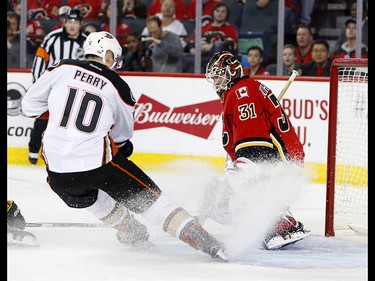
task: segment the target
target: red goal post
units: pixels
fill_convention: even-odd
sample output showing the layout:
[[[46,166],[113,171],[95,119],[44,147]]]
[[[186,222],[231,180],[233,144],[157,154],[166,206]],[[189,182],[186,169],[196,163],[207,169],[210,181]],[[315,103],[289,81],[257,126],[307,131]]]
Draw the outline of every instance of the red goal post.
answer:
[[[335,230],[351,229],[367,235],[368,225],[367,221],[368,217],[368,59],[359,59],[337,59],[332,62],[330,77],[329,113],[328,134],[326,209],[325,236],[335,236]]]

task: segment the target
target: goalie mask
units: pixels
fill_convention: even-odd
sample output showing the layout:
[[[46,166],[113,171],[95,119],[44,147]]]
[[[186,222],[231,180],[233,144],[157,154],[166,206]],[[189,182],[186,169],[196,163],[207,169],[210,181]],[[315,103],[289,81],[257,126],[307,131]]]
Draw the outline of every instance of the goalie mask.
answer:
[[[206,67],[206,74],[205,74],[207,81],[211,83],[213,87],[219,96],[221,100],[224,100],[222,96],[224,92],[230,89],[233,85],[235,81],[243,76],[243,69],[241,64],[239,60],[233,55],[227,51],[223,51],[218,53],[217,53],[211,58]]]
[[[93,32],[89,34],[85,41],[83,46],[85,58],[88,55],[94,55],[100,57],[103,61],[104,66],[105,64],[105,55],[108,50],[112,52],[114,57],[114,62],[111,69],[120,67],[118,65],[120,58],[122,54],[122,47],[114,36],[108,32],[104,31],[98,32]]]

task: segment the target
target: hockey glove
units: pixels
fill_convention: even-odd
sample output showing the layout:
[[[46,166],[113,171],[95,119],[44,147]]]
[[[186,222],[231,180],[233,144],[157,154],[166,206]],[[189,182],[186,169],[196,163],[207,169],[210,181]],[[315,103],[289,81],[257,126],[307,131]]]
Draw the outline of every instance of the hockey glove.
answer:
[[[129,140],[127,140],[123,146],[119,149],[119,152],[125,156],[126,157],[130,157],[132,155],[133,151],[133,145],[131,141]]]

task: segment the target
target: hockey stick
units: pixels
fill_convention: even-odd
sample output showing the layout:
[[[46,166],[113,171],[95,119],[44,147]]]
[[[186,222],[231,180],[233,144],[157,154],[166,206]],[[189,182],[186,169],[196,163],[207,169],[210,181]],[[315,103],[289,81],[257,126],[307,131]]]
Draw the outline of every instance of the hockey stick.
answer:
[[[26,223],[26,227],[71,227],[90,228],[105,228],[110,227],[102,223],[65,223],[47,222],[39,222],[35,223]]]
[[[292,70],[292,73],[284,87],[277,98],[278,98],[279,102],[282,99],[289,87],[294,80],[299,74],[300,73],[296,70]]]

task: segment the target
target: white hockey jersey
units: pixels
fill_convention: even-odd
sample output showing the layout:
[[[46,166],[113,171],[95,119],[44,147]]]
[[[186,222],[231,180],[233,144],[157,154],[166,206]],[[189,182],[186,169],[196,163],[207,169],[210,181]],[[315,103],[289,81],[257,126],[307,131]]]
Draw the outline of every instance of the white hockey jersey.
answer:
[[[49,121],[42,138],[42,156],[49,170],[56,172],[75,172],[91,170],[99,167],[109,162],[116,152],[115,146],[121,146],[133,136],[134,122],[134,106],[136,102],[129,86],[116,72],[97,62],[72,60],[68,59],[61,61],[47,70],[29,89],[22,100],[22,112],[25,116],[36,118],[47,112]]]

